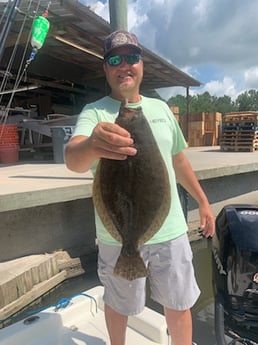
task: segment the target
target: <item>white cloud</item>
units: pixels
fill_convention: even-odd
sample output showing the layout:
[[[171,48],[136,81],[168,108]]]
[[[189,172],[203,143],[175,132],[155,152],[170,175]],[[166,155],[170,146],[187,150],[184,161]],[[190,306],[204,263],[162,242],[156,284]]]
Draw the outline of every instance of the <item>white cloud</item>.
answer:
[[[258,89],[258,66],[257,66],[246,70],[244,74],[244,79],[246,87],[246,88],[250,89],[254,88]]]
[[[257,16],[258,10],[258,0],[252,0],[172,0],[128,0],[128,29],[136,33],[142,44],[186,72],[193,71],[192,76],[201,81],[207,81],[202,87],[193,89],[192,93],[207,91],[214,95],[220,96],[225,94],[234,97],[241,92],[250,88],[258,88],[258,68],[257,64],[258,48],[257,40],[258,34]],[[107,20],[109,19],[108,1],[82,0],[88,5],[95,6],[95,12]],[[202,66],[215,66],[220,73],[215,74],[210,72],[208,68],[202,68]],[[161,92],[168,94],[169,90]],[[173,88],[173,93],[177,89]]]
[[[133,2],[128,8],[128,28],[129,32],[132,28],[135,30],[139,27],[146,21],[148,20],[147,14],[139,10],[139,2],[137,1],[135,2]]]
[[[201,1],[196,1],[196,5],[193,8],[193,12],[196,16],[198,18],[201,20],[202,20],[208,17],[207,16],[209,0],[199,0]]]
[[[89,6],[91,10],[104,19],[108,21],[109,21],[109,17],[108,2],[104,3],[100,1],[92,0],[79,0],[79,2],[86,6]]]
[[[168,100],[172,97],[177,95],[181,95],[186,96],[186,89],[183,87],[169,87],[167,88],[162,88],[157,90],[157,91],[162,98],[167,101]]]
[[[212,80],[208,82],[199,88],[195,87],[196,88],[190,88],[189,94],[193,96],[193,95],[200,94],[205,92],[209,92],[210,94],[218,97],[222,97],[226,95],[232,98],[234,101],[237,97],[244,90],[239,90],[235,82],[231,77],[226,76],[221,80]],[[159,89],[158,92],[163,99],[167,100],[171,97],[179,94],[185,96],[186,96],[186,89],[182,87],[173,87],[169,88]]]
[[[202,89],[203,92],[208,92],[212,95],[215,95],[219,97],[224,97],[222,96],[227,95],[234,99],[237,97],[238,93],[234,80],[232,78],[225,76],[222,81],[216,80],[211,80],[210,82],[206,83]]]

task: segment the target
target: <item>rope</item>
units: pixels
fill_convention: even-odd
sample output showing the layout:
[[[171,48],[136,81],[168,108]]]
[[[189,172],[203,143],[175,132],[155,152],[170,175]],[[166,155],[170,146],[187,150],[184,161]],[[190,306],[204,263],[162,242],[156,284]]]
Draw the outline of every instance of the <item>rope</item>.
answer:
[[[24,63],[25,59],[26,52],[31,38],[31,29],[27,38],[26,44],[24,49],[23,54],[18,71],[13,89],[7,105],[5,108],[4,113],[2,117],[0,122],[6,123],[11,105],[15,94],[18,88],[23,77],[27,72],[27,70],[31,62],[34,58],[37,52],[33,51],[29,58],[26,62],[24,68],[22,72],[22,67]],[[13,64],[14,58],[17,51],[18,44],[28,17],[32,17],[28,14],[32,4],[32,0],[30,0],[27,13],[25,13],[24,19],[19,32],[13,51],[10,59],[8,65],[7,69],[0,88],[0,92],[4,90],[7,84],[8,79],[10,75],[11,68]],[[37,6],[34,17],[36,17],[37,13],[39,9],[41,0],[38,0]],[[50,0],[45,11],[49,12],[48,11],[49,7],[52,4]],[[1,95],[0,99],[0,103],[1,103],[3,95]],[[0,137],[3,135],[0,133]],[[2,131],[3,133],[3,128]]]
[[[17,52],[18,45],[26,22],[28,17],[27,14],[24,17],[23,21],[16,40],[13,51],[12,52],[4,77],[1,84],[0,91],[1,91],[5,90],[8,80],[8,79],[11,74],[11,69],[13,65],[14,59]],[[17,88],[21,80],[20,75],[21,67],[23,63],[26,50],[29,42],[30,36],[31,35],[28,35],[26,45],[23,53],[23,57],[18,71],[14,87],[7,105],[5,108],[4,113],[1,119],[1,122],[6,123],[9,111],[9,109],[11,106],[12,101]],[[29,7],[28,5],[28,10],[30,10],[32,2],[32,0],[30,0]],[[0,99],[0,103],[1,103],[3,95],[1,95]],[[2,134],[3,133],[0,133],[0,138]],[[19,80],[17,79],[20,78]]]

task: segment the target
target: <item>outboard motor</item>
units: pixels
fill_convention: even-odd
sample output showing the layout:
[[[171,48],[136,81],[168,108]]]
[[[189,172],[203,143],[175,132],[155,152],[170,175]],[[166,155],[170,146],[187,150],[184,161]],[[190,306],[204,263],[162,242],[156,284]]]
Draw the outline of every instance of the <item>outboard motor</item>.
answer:
[[[215,234],[212,240],[213,282],[215,301],[215,328],[217,345],[236,344],[258,344],[258,205],[228,205],[221,210],[216,219],[216,229]],[[233,339],[229,344],[226,340],[226,335]]]

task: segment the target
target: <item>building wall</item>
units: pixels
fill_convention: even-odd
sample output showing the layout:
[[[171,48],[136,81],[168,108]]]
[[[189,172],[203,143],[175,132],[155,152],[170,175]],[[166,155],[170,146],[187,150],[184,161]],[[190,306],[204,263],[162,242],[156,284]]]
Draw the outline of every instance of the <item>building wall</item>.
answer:
[[[92,254],[96,252],[95,235],[95,225],[92,198],[78,200],[10,211],[2,212],[0,226],[1,239],[0,244],[0,262],[10,260],[28,255],[34,254],[51,253],[60,250],[66,250],[71,257],[80,257]],[[258,198],[257,194],[258,186],[258,171],[238,174],[203,180],[200,181],[203,188],[209,199],[215,215],[228,203],[243,203],[243,200],[249,204],[258,204]],[[191,222],[199,221],[198,205],[189,195],[188,200],[188,221]]]
[[[95,226],[92,199],[88,198],[66,202],[16,210],[3,212],[1,214],[0,231],[1,235],[0,248],[0,262],[14,259],[20,257],[33,254],[51,253],[55,251],[63,249],[68,251],[71,257],[76,257],[91,254],[95,249]]]

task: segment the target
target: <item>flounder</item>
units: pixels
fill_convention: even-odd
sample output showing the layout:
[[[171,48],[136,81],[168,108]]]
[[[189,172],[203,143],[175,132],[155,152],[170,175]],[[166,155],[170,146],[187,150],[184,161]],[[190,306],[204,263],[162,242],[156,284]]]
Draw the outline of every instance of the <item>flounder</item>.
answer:
[[[128,131],[131,135],[134,141],[134,146],[137,150],[136,156],[130,156],[125,160],[100,159],[97,168],[93,186],[93,201],[100,218],[108,232],[118,241],[122,244],[121,253],[117,260],[114,270],[114,274],[128,280],[133,280],[138,278],[147,276],[148,271],[139,252],[139,248],[152,237],[159,230],[167,216],[170,208],[171,200],[170,184],[167,169],[149,124],[143,113],[141,108],[132,108],[126,107],[122,102],[118,116],[115,122]]]

